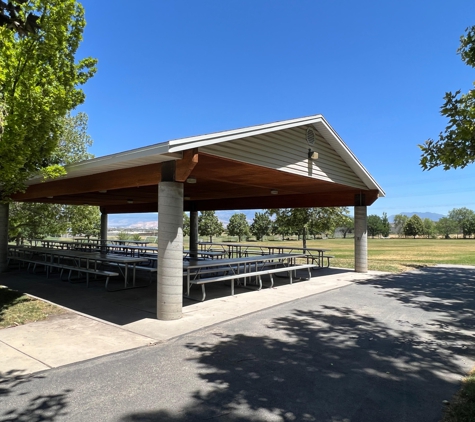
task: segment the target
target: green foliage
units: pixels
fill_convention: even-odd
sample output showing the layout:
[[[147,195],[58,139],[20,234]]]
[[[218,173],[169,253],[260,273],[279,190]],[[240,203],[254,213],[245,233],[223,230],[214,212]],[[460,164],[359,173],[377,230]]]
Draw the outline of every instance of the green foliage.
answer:
[[[10,208],[9,237],[21,242],[25,239],[41,238],[48,235],[64,233],[71,230],[74,235],[81,234],[86,236],[97,235],[100,224],[99,209],[92,207],[83,208],[79,207],[55,204],[13,203]],[[61,142],[54,152],[55,160],[58,164],[47,168],[51,169],[59,169],[59,172],[65,171],[61,164],[68,164],[93,156],[87,153],[87,148],[92,142],[87,133],[87,114],[80,113],[76,116],[67,116],[61,120],[62,128],[60,135]]]
[[[0,25],[19,34],[21,36],[27,36],[25,35],[36,33],[38,29],[38,22],[39,16],[32,13],[24,13],[21,6],[28,1],[26,0],[8,0],[8,2],[0,1]]]
[[[448,218],[452,220],[456,223],[457,231],[458,233],[462,233],[464,238],[471,234],[467,233],[467,229],[470,233],[471,229],[471,225],[470,221],[475,215],[473,211],[465,207],[460,208],[455,208],[448,212]]]
[[[409,218],[408,216],[402,214],[398,214],[394,216],[394,221],[393,219],[394,225],[394,229],[396,233],[399,237],[400,236],[404,234],[404,228],[405,224]]]
[[[319,208],[300,208],[292,209],[288,208],[280,209],[271,209],[267,211],[268,215],[275,216],[275,222],[278,228],[279,234],[290,234],[294,233],[302,235],[303,248],[306,248],[307,233],[314,234],[324,234],[333,233],[335,229],[345,223],[345,217],[347,217],[348,209],[345,207],[331,207]]]
[[[138,233],[134,233],[130,238],[130,240],[137,241],[141,241],[142,239],[141,235]]]
[[[462,223],[462,230],[464,238],[466,237],[470,237],[475,234],[475,214],[470,216]]]
[[[183,213],[183,236],[190,236],[190,218],[188,214],[187,213]]]
[[[9,213],[9,235],[10,241],[14,240],[19,244],[25,240],[40,239],[52,235],[59,235],[68,231],[68,217],[65,206],[53,204],[29,203],[11,203]]]
[[[74,236],[84,236],[88,238],[92,236],[97,237],[100,235],[100,212],[98,207],[90,206],[66,206],[66,210],[71,233]]]
[[[117,240],[126,241],[124,240],[129,240],[129,234],[126,232],[122,231],[120,232],[119,232],[117,236]]]
[[[404,227],[404,234],[407,236],[411,236],[415,237],[424,233],[424,226],[421,218],[416,214],[413,215],[413,216],[408,219]]]
[[[223,224],[219,220],[214,211],[201,211],[198,220],[198,230],[200,235],[205,236],[209,236],[211,243],[213,236],[217,236],[222,234],[224,230]]]
[[[270,218],[267,213],[262,213],[256,212],[254,218],[253,222],[250,227],[250,232],[255,236],[257,240],[262,240],[264,236],[269,235],[270,233],[272,223]]]
[[[435,234],[435,222],[428,218],[426,218],[422,221],[423,223],[423,235],[429,238],[433,237]]]
[[[390,225],[386,211],[385,213],[384,211],[383,216],[381,219],[381,235],[384,237],[388,237],[390,232]]]
[[[64,128],[63,118],[78,105],[84,102],[85,97],[83,91],[78,87],[86,82],[95,72],[96,59],[86,58],[75,63],[75,55],[79,46],[85,24],[83,7],[75,0],[28,0],[21,7],[25,17],[30,13],[40,16],[38,31],[22,38],[4,26],[0,26],[0,97],[3,109],[2,126],[0,130],[0,180],[2,180],[2,199],[6,198],[12,193],[23,189],[28,178],[50,165],[58,165],[54,152],[58,148],[61,134]],[[53,175],[58,171],[46,172],[42,174]]]
[[[250,235],[250,229],[249,224],[244,213],[238,213],[232,215],[227,226],[227,231],[230,236],[237,236],[240,243],[242,237],[246,237]]]
[[[383,222],[381,218],[377,215],[369,215],[367,221],[367,226],[368,234],[373,238],[381,234],[383,230]]]
[[[354,220],[352,217],[344,215],[342,218],[341,224],[339,226],[343,235],[343,238],[346,238],[347,234],[352,232],[354,229]]]
[[[447,217],[441,217],[435,224],[435,228],[436,232],[448,239],[450,238],[450,235],[456,233],[458,229],[457,227],[457,223],[453,220]]]
[[[441,114],[449,119],[449,121],[444,131],[440,133],[437,142],[431,139],[427,140],[424,144],[419,146],[422,151],[420,164],[425,171],[441,165],[446,170],[453,168],[463,167],[475,161],[475,89],[473,89],[462,95],[460,90],[454,93],[448,92],[444,96],[445,101],[441,109]],[[475,67],[475,25],[466,29],[466,34],[462,36],[460,46],[457,51],[465,63],[471,67]]]

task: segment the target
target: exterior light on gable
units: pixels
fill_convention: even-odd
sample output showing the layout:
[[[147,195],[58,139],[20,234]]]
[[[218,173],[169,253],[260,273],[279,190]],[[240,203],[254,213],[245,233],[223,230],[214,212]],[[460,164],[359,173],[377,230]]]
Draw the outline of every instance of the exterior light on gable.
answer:
[[[312,151],[314,150],[309,149],[308,152],[308,158],[312,160],[314,160],[318,159],[318,152]]]

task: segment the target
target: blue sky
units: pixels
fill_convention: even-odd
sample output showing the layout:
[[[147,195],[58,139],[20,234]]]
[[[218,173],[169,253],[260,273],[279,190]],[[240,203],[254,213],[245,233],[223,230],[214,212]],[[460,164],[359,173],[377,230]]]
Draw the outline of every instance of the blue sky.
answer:
[[[178,138],[317,114],[324,116],[386,192],[386,196],[369,208],[368,213],[431,212],[443,214],[454,208],[467,207],[475,210],[475,164],[464,169],[445,171],[437,169],[424,173],[419,166],[420,152],[417,146],[429,138],[436,138],[447,122],[439,114],[445,92],[470,89],[475,78],[475,69],[466,66],[456,53],[460,37],[467,27],[475,24],[475,2],[462,0],[421,2],[407,1],[359,1],[239,0],[165,1],[145,0],[132,7],[130,1],[108,1],[84,0],[87,24],[78,57],[92,56],[99,60],[97,75],[85,85],[86,103],[79,108],[89,115],[89,132],[94,141],[91,153],[99,156]]]

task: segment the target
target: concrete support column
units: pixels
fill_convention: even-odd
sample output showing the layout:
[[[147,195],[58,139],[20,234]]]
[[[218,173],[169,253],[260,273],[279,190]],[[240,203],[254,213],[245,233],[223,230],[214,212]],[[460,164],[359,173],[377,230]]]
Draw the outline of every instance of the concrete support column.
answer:
[[[104,212],[101,211],[101,224],[100,229],[101,249],[101,253],[106,253],[107,251],[107,243],[108,223],[108,214]]]
[[[367,206],[354,206],[354,215],[355,219],[354,224],[354,230],[355,238],[354,236],[355,248],[354,246],[355,254],[355,271],[358,272],[364,273],[368,272],[367,245]]]
[[[0,273],[5,272],[7,268],[8,250],[8,231],[9,209],[9,203],[0,203]]]
[[[197,253],[198,251],[198,241],[199,237],[198,228],[198,211],[191,211],[190,214],[190,237],[189,241],[190,257],[195,258],[199,255]]]
[[[183,183],[167,182],[159,182],[158,227],[157,296],[157,318],[160,320],[173,320],[182,318],[183,274]]]

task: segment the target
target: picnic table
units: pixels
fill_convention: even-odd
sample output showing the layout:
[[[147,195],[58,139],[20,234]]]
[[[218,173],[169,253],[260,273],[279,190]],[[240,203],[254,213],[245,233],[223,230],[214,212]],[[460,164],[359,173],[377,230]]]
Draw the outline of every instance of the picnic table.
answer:
[[[135,287],[135,275],[136,265],[145,259],[138,257],[131,257],[113,254],[103,254],[96,252],[89,252],[40,247],[13,247],[14,254],[9,257],[12,259],[27,262],[30,264],[45,266],[48,275],[51,268],[57,268],[70,271],[68,279],[71,280],[71,272],[75,271],[86,274],[86,282],[89,283],[89,274],[102,275],[107,275],[105,288],[108,288],[109,277],[118,274],[97,269],[97,263],[108,264],[117,268],[119,272],[124,278],[124,288],[128,288],[129,282],[129,266],[131,267],[132,275],[132,287]]]
[[[206,298],[205,284],[213,282],[231,280],[231,294],[234,295],[234,281],[238,279],[243,279],[246,287],[246,279],[255,276],[259,282],[259,289],[263,288],[261,276],[265,274],[271,275],[280,272],[289,272],[290,278],[290,283],[292,283],[292,273],[299,269],[308,269],[310,278],[310,268],[314,265],[308,264],[296,264],[297,258],[304,258],[306,254],[300,253],[294,254],[283,253],[279,254],[271,254],[263,255],[211,260],[194,260],[184,261],[183,267],[186,280],[187,291],[186,296],[190,298],[190,289],[192,284],[199,284],[202,288],[202,302]],[[215,276],[201,279],[202,275],[216,274],[223,273],[223,275]],[[271,276],[271,288],[273,285],[273,280]],[[278,265],[284,265],[279,268]]]
[[[289,246],[275,245],[266,245],[246,244],[227,242],[200,242],[199,244],[202,250],[216,251],[216,249],[221,249],[226,252],[227,256],[231,258],[236,257],[242,257],[254,255],[280,254],[283,253],[304,253],[308,263],[314,263],[318,267],[328,267],[330,263],[330,259],[335,257],[325,254],[330,251],[330,249],[322,248],[305,248]],[[325,266],[325,260],[327,261]]]

